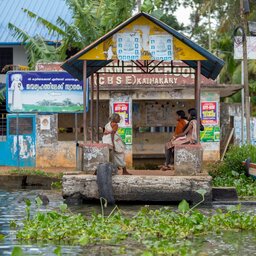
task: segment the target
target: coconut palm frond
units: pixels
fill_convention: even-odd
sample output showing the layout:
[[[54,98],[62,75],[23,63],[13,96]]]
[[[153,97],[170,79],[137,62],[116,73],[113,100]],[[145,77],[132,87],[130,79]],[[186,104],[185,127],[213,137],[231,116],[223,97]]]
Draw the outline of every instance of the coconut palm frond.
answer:
[[[84,41],[84,38],[85,36],[81,34],[77,27],[73,24],[69,24],[64,20],[60,17],[58,17],[57,22],[59,25],[65,29],[65,37],[69,38],[71,42],[73,42],[75,43]]]
[[[63,30],[58,26],[57,26],[45,19],[39,16],[31,11],[27,9],[23,9],[24,12],[30,17],[36,19],[36,23],[37,21],[40,25],[41,24],[47,28],[49,32],[49,34],[56,33],[60,35],[64,35],[66,34],[64,30]]]
[[[8,23],[8,28],[13,31],[13,36],[17,38],[16,39],[19,41],[22,41],[23,43],[30,39],[30,35],[25,31],[19,28],[13,24],[12,23]]]
[[[0,89],[0,104],[5,100],[5,96],[6,88],[5,86],[1,88]]]
[[[35,37],[30,37],[25,46],[25,48],[28,54],[28,60],[29,66],[33,68],[38,60],[42,60],[49,61],[57,59],[56,60],[56,61],[60,59],[59,54],[59,53],[54,46],[48,45],[47,45],[42,37],[37,36]]]

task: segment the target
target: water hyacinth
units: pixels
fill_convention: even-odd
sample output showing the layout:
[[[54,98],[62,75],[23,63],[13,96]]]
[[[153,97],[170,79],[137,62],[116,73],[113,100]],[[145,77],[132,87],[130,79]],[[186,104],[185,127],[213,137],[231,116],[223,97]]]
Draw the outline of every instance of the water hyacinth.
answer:
[[[190,240],[194,237],[211,233],[220,232],[230,230],[236,231],[249,230],[256,231],[256,216],[249,213],[242,212],[239,206],[234,206],[226,211],[219,210],[211,214],[204,214],[198,210],[194,210],[194,207],[190,208],[188,203],[183,200],[176,211],[169,207],[163,207],[156,210],[151,210],[149,206],[143,207],[137,214],[132,217],[126,217],[117,206],[107,217],[103,214],[92,214],[90,218],[86,218],[81,214],[74,214],[70,212],[65,204],[60,206],[60,211],[38,212],[32,217],[27,216],[22,226],[17,233],[17,238],[23,241],[51,241],[55,244],[66,243],[84,246],[90,248],[100,245],[118,245],[117,255],[125,254],[127,244],[133,247],[134,255],[142,255],[146,256],[155,255],[195,255],[196,251],[191,244]],[[204,194],[201,190],[202,196]]]

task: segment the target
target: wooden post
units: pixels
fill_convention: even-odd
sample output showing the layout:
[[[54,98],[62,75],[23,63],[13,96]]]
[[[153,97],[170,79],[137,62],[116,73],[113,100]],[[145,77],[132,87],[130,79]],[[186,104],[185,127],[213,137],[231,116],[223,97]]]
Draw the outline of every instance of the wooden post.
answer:
[[[197,142],[199,145],[200,141],[200,104],[201,86],[201,61],[197,61],[196,75],[195,80],[195,104],[197,112],[197,138],[198,138]]]
[[[98,144],[99,140],[99,73],[97,73],[97,78],[96,83],[97,87],[97,91],[96,94],[97,92],[96,105],[96,123],[97,135],[96,140]]]
[[[240,0],[240,10],[242,23],[243,33],[242,37],[243,45],[243,64],[244,92],[245,111],[246,125],[246,143],[249,144],[251,143],[250,138],[250,98],[249,91],[248,72],[248,66],[247,47],[247,16],[249,12],[248,7],[248,5],[246,10],[244,3],[245,4],[249,4],[248,1],[244,2],[244,0]]]
[[[87,140],[87,120],[86,115],[87,115],[86,111],[87,105],[87,74],[87,64],[85,60],[83,62],[83,106],[84,110],[83,111],[83,132],[84,140],[84,144],[86,144]]]
[[[94,135],[93,129],[94,125],[94,73],[92,73],[91,76],[91,99],[90,103],[91,101],[90,108],[91,106],[90,111],[90,115],[91,123],[90,121],[91,130],[90,135],[91,139],[91,143],[93,143]]]

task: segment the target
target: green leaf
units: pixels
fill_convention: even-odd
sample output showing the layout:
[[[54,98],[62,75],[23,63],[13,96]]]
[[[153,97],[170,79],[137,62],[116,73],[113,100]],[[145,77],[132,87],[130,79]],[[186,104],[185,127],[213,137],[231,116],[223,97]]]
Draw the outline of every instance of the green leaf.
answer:
[[[200,194],[201,196],[202,194],[202,197],[208,192],[204,189],[199,189],[195,191]]]
[[[36,197],[35,200],[38,208],[39,207],[40,207],[43,203],[40,197]]]
[[[62,255],[61,251],[61,247],[59,246],[56,248],[55,248],[54,252],[53,250],[54,254],[56,254],[57,256],[61,256]]]
[[[17,225],[16,221],[12,220],[10,223],[10,228],[16,228],[17,226]]]
[[[67,204],[62,204],[58,207],[60,208],[61,212],[65,212],[67,209]]]
[[[238,177],[239,175],[239,173],[235,171],[233,171],[231,172],[233,176]]]
[[[24,256],[24,254],[21,248],[22,247],[14,247],[12,252],[11,256]]]
[[[179,204],[178,207],[179,211],[181,211],[183,213],[187,212],[190,208],[188,202],[187,201],[183,199]]]
[[[241,209],[241,204],[237,204],[239,205],[233,205],[227,206],[227,210],[230,212],[240,211]]]
[[[82,236],[79,240],[79,243],[83,246],[87,245],[89,242],[89,237],[86,235]]]
[[[31,201],[30,200],[26,198],[25,201],[27,207],[30,207],[31,205]]]
[[[5,237],[5,235],[0,233],[0,240],[3,240]]]

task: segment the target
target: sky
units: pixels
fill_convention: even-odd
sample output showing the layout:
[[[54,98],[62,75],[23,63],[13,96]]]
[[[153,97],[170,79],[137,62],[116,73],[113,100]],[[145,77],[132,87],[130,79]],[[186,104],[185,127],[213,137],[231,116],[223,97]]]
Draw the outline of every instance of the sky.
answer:
[[[182,6],[181,5],[175,13],[177,19],[179,23],[183,23],[185,26],[190,24],[189,18],[191,10],[190,8],[185,8]]]

